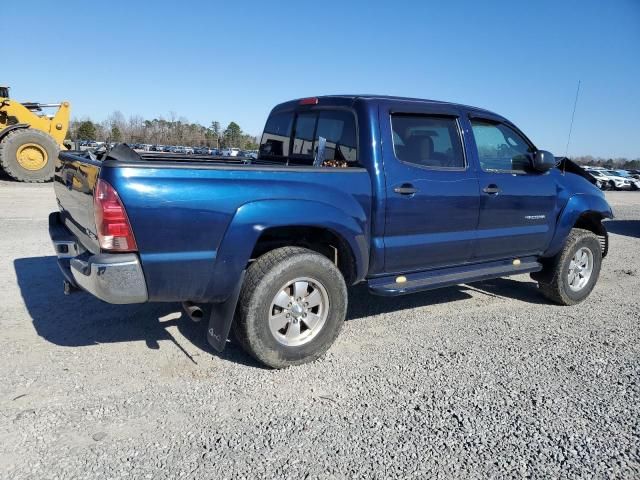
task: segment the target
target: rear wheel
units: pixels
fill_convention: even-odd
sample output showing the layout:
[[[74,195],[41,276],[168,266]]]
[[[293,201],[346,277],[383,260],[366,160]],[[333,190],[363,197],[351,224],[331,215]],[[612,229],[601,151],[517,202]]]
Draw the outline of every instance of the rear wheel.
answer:
[[[602,257],[600,244],[596,235],[588,230],[573,228],[569,235],[562,251],[553,258],[549,260],[542,271],[531,275],[534,279],[538,281],[540,290],[546,297],[555,302],[564,305],[574,305],[584,300],[592,291],[597,281],[600,272]]]
[[[38,130],[26,129],[20,129],[7,134],[0,143],[0,164],[6,173],[18,181],[27,182],[44,182],[53,179],[54,164],[58,154],[59,148],[54,139],[47,134]]]
[[[345,319],[347,304],[347,289],[342,274],[329,259],[311,250],[295,247],[285,247],[268,252],[253,262],[249,268],[243,285],[233,326],[235,336],[243,348],[259,361],[273,368],[281,368],[310,362],[322,356],[338,336]]]

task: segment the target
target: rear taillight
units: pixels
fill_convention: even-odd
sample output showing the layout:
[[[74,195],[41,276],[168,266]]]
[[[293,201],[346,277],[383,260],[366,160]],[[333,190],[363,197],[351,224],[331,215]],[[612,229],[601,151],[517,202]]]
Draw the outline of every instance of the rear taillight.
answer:
[[[94,194],[94,209],[97,232],[100,248],[105,250],[123,252],[128,252],[137,251],[137,245],[124,207],[115,189],[106,181],[99,179],[96,186]]]

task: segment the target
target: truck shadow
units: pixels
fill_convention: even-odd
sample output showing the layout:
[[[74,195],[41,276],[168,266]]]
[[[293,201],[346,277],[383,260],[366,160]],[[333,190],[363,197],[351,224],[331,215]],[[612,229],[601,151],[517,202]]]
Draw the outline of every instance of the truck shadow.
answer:
[[[14,264],[17,279],[24,303],[31,317],[36,333],[48,341],[59,346],[76,347],[107,343],[144,341],[150,349],[159,350],[162,341],[170,341],[194,364],[198,360],[186,350],[169,330],[175,326],[180,334],[200,350],[229,361],[257,367],[257,363],[238,346],[229,343],[222,353],[215,352],[206,341],[206,321],[195,323],[188,319],[178,303],[154,303],[130,305],[113,305],[103,302],[88,294],[79,292],[65,297],[62,286],[62,277],[59,271],[55,256],[46,256],[15,259]]]
[[[150,349],[159,349],[161,340],[173,343],[190,361],[197,364],[197,359],[185,349],[169,330],[175,326],[180,334],[200,350],[228,361],[254,367],[262,367],[238,346],[230,342],[222,353],[218,353],[211,348],[206,339],[206,321],[195,323],[189,320],[178,303],[155,303],[132,305],[113,305],[105,303],[88,294],[78,293],[67,296],[63,295],[62,280],[55,256],[46,256],[15,259],[14,266],[23,300],[38,335],[54,344],[67,347],[77,347],[108,343],[144,341]],[[498,279],[466,286],[458,286],[393,298],[376,297],[369,294],[366,285],[351,287],[347,320],[360,319],[377,314],[397,312],[408,309],[471,298],[470,290],[496,297],[509,297],[532,303],[543,303],[534,283],[502,279]]]
[[[640,220],[610,220],[603,223],[608,232],[610,233],[632,237],[636,238],[640,238]]]

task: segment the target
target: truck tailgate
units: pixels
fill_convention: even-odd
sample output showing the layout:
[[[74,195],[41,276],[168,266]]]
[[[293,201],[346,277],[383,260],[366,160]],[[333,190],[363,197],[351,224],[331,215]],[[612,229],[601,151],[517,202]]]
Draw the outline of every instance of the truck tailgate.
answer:
[[[74,234],[84,247],[93,253],[99,253],[100,249],[97,238],[93,204],[93,196],[101,165],[100,161],[69,152],[61,152],[56,164],[54,178],[54,189],[59,207],[61,220],[68,229]]]

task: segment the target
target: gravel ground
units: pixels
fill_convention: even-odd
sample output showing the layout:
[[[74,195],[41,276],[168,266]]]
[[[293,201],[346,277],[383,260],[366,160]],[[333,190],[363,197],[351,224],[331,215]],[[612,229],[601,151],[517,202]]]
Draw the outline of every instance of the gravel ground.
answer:
[[[0,477],[9,479],[86,478],[315,478],[500,477],[640,477],[640,261],[640,192],[607,193],[619,219],[611,223],[611,248],[595,291],[587,301],[573,308],[547,304],[527,275],[391,299],[368,296],[363,288],[352,289],[348,319],[341,336],[323,360],[281,372],[263,369],[233,345],[219,356],[206,345],[205,325],[189,322],[176,304],[110,306],[83,294],[63,296],[62,283],[47,235],[47,214],[56,208],[51,186],[0,181],[0,327]]]

